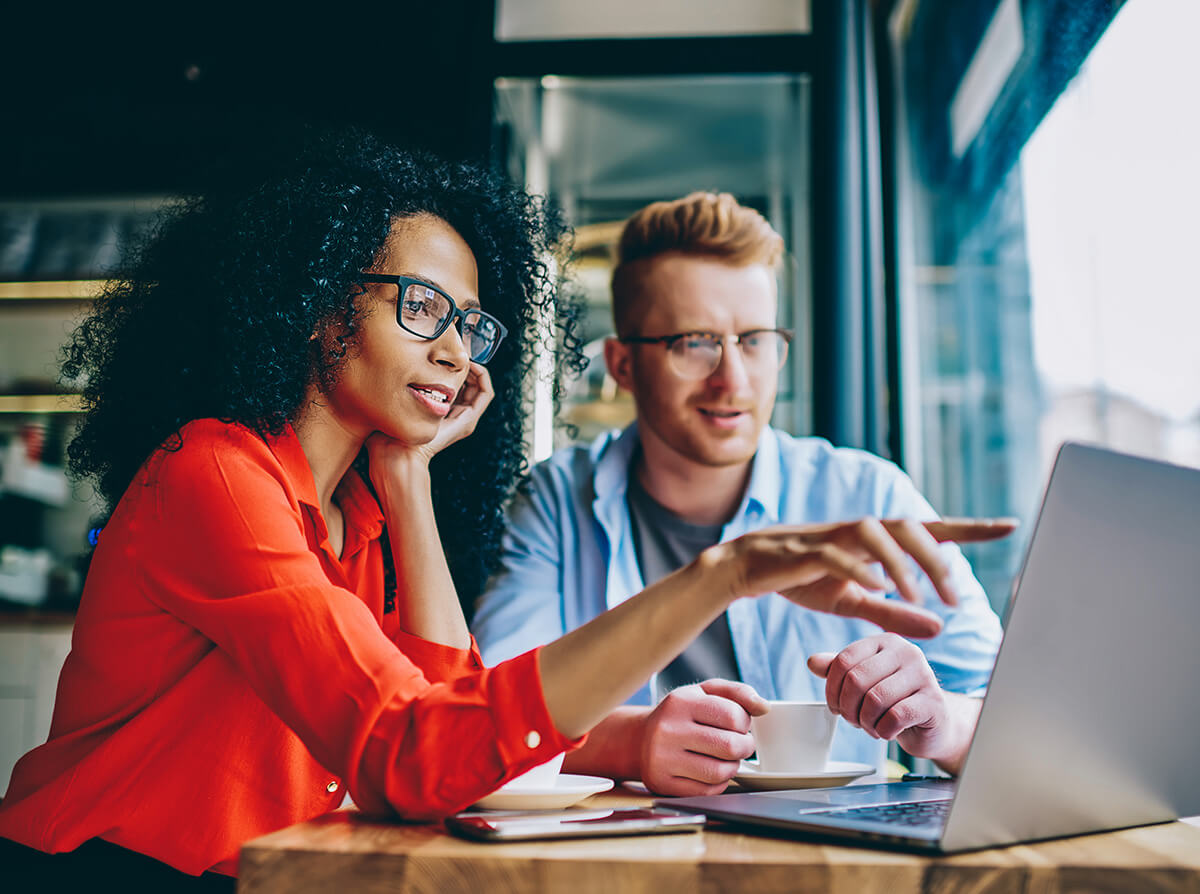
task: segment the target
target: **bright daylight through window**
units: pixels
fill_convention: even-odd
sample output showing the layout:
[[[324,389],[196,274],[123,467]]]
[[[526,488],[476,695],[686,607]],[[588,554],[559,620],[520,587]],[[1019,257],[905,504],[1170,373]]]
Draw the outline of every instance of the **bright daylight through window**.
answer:
[[[1039,427],[1040,466],[1047,470],[1057,444],[1067,438],[1082,438],[1180,463],[1200,465],[1200,285],[1194,269],[1200,243],[1200,114],[1196,113],[1195,85],[1200,79],[1200,65],[1191,45],[1200,29],[1200,3],[1171,0],[1128,1],[1024,149],[1020,157],[1031,285],[1034,358],[1044,404]]]
[[[1200,464],[1200,353],[1194,342],[1200,323],[1200,289],[1193,265],[1200,239],[1200,121],[1193,92],[1200,70],[1191,42],[1200,30],[1200,4],[1190,0],[1127,0],[1123,4],[1004,0],[990,5],[925,0],[899,5],[889,24],[896,82],[900,354],[905,465],[939,512],[951,515],[1015,515],[1025,523],[1018,535],[988,550],[966,550],[996,607],[1002,609],[1032,528],[1039,495],[1059,444],[1072,438],[1184,464]]]

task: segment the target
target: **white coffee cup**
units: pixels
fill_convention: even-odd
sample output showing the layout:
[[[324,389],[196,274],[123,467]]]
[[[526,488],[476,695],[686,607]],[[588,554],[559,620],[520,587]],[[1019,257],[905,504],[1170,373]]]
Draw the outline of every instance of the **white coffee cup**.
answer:
[[[550,760],[531,769],[511,780],[502,787],[506,790],[515,789],[545,790],[554,788],[565,757],[565,752],[559,754]]]
[[[836,718],[824,701],[768,701],[768,713],[752,718],[752,730],[755,740],[759,768],[764,772],[781,773],[810,773],[821,772],[826,768],[836,726]]]

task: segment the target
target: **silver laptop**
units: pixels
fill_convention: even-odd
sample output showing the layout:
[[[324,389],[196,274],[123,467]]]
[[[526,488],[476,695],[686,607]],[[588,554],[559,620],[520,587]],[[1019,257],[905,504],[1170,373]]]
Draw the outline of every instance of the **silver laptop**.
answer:
[[[968,756],[957,781],[894,783],[815,790],[745,793],[658,800],[658,804],[701,812],[712,818],[864,843],[944,853],[1163,822],[1200,813],[1200,471],[1067,442],[1060,449],[1010,602],[1002,643]]]

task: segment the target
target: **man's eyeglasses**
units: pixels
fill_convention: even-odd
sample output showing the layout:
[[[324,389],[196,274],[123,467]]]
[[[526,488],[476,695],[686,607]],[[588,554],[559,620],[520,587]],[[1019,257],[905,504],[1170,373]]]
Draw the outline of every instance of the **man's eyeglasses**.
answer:
[[[782,368],[793,333],[785,329],[755,329],[731,335],[724,335],[708,332],[692,332],[652,337],[642,336],[631,336],[620,338],[620,342],[628,344],[662,344],[666,347],[671,364],[677,374],[687,379],[703,379],[712,374],[720,364],[726,343],[731,340],[737,344],[747,367],[754,372],[775,374]]]
[[[413,278],[399,275],[364,273],[359,280],[363,283],[379,283],[395,285],[398,289],[397,322],[405,330],[420,337],[431,340],[436,339],[452,324],[457,324],[464,344],[472,361],[483,364],[491,359],[507,332],[506,327],[495,317],[477,308],[459,309],[450,296],[434,286]]]

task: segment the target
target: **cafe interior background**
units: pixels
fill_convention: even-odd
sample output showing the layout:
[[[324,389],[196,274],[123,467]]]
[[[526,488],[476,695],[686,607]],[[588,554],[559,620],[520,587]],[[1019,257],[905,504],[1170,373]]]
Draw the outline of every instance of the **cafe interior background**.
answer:
[[[799,334],[781,378],[775,425],[873,451],[900,463],[943,515],[1014,515],[1025,523],[1018,537],[967,551],[996,608],[1003,613],[1055,450],[1068,437],[1188,465],[1200,465],[1200,288],[1193,264],[1200,242],[1200,118],[1192,87],[1200,81],[1200,4],[1194,0],[642,0],[442,0],[437,4],[397,2],[360,12],[340,4],[307,18],[204,9],[6,11],[0,193],[0,782],[21,753],[43,740],[100,509],[89,487],[66,478],[63,452],[78,418],[77,383],[58,381],[58,352],[127,241],[142,235],[161,206],[201,188],[203,169],[236,177],[289,148],[308,123],[368,126],[397,143],[489,163],[561,205],[575,227],[573,290],[585,301],[589,366],[556,408],[546,381],[529,382],[536,409],[527,439],[531,458],[631,419],[631,403],[604,373],[600,346],[611,330],[607,290],[613,242],[623,219],[643,204],[700,189],[729,191],[767,216],[788,245],[780,280],[781,320]],[[220,162],[250,157],[247,169]]]

